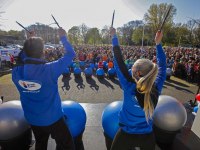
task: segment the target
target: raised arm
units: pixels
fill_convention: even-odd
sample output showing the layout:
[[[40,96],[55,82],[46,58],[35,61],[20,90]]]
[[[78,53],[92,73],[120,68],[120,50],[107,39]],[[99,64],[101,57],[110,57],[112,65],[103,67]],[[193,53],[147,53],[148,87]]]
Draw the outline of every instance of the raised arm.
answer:
[[[75,57],[75,53],[72,46],[71,45],[67,39],[66,35],[65,37],[66,31],[64,29],[60,28],[58,30],[58,34],[60,38],[60,39],[62,42],[65,49],[65,55],[58,60],[51,63],[46,64],[49,65],[50,65],[51,69],[51,73],[54,81],[57,81],[58,78],[70,64],[74,58]]]
[[[119,81],[122,86],[125,91],[126,89],[126,92],[130,93],[134,92],[133,88],[137,87],[136,86],[134,79],[132,79],[132,75],[131,77],[126,66],[122,57],[121,51],[119,45],[118,38],[117,38],[115,29],[111,27],[110,30],[110,34],[112,38],[113,50],[114,65],[118,76]]]
[[[158,31],[155,38],[156,45],[157,55],[157,60],[158,70],[158,74],[155,80],[155,81],[157,85],[158,91],[159,89],[159,94],[161,94],[162,88],[166,79],[166,67],[167,69],[166,60],[166,56],[164,51],[163,51],[161,43],[160,43],[163,36],[162,30],[160,34],[160,31]]]

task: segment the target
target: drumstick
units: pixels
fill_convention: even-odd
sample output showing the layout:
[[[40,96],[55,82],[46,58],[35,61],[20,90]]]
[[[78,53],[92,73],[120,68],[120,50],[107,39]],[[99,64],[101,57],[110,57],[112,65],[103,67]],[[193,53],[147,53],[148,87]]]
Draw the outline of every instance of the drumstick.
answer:
[[[160,31],[160,33],[165,24],[165,22],[167,18],[172,7],[171,5],[165,17],[161,26]]]
[[[113,27],[114,18],[115,12],[115,11],[114,9],[112,20],[111,27]],[[111,36],[110,37],[111,39]]]
[[[31,34],[31,32],[19,23],[17,21],[15,22],[19,25],[24,29]]]
[[[115,9],[113,13],[113,14],[111,27],[113,27],[114,17],[115,13]]]
[[[59,24],[58,23],[52,14],[51,13],[52,17],[59,28],[60,28]]]

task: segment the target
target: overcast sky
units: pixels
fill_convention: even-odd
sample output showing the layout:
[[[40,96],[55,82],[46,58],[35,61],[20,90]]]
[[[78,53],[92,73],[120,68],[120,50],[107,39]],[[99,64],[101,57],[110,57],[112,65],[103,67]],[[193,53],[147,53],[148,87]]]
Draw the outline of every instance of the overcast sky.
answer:
[[[78,26],[84,23],[89,27],[96,27],[102,29],[104,25],[110,25],[111,23],[113,10],[115,10],[115,14],[114,27],[118,27],[122,26],[130,21],[135,20],[142,20],[144,15],[153,3],[157,4],[164,3],[173,4],[177,9],[177,14],[174,18],[174,22],[176,23],[180,22],[185,23],[189,20],[188,17],[191,17],[195,19],[200,19],[200,0],[0,0],[0,11],[6,11],[2,16],[4,20],[3,21],[3,26],[0,27],[0,29],[8,31],[9,30],[21,30],[21,27],[14,22],[17,21],[23,25],[28,26],[37,22],[45,24],[50,24],[54,22],[51,16],[52,13],[59,24],[63,28],[68,31],[72,26]],[[52,27],[56,27],[56,25],[51,25]]]

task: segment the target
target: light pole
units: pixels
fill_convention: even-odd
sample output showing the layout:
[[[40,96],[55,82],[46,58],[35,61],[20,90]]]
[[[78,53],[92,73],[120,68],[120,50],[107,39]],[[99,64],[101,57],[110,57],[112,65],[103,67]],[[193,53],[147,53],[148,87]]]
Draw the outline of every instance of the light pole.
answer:
[[[38,25],[38,28],[40,23],[39,22],[34,23]],[[38,37],[40,34],[40,30],[38,29],[39,35],[38,33]]]
[[[144,32],[145,24],[143,24],[143,31],[142,44],[142,48],[143,50],[143,46],[144,36]],[[145,25],[149,25],[154,23],[148,23]]]
[[[180,42],[182,35],[181,35],[179,39],[179,41],[178,48],[180,46]]]

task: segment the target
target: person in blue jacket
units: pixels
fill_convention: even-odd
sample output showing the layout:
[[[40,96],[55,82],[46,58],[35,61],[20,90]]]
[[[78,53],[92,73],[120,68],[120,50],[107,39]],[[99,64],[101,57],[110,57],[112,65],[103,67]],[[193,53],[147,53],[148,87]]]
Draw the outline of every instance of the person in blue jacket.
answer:
[[[65,35],[66,33],[64,29],[60,28],[58,30],[58,34],[62,42],[66,52],[65,55],[56,61],[49,63],[43,60],[43,56],[44,44],[42,38],[38,37],[34,37],[35,33],[33,29],[29,35],[29,39],[26,40],[24,44],[23,51],[18,59],[24,59],[24,64],[23,61],[17,61],[20,62],[16,66],[12,71],[12,79],[18,90],[20,94],[20,98],[25,117],[28,122],[31,126],[36,140],[35,150],[47,150],[47,146],[49,135],[55,136],[56,143],[59,150],[75,150],[74,142],[71,134],[69,129],[67,119],[62,110],[61,104],[61,100],[59,95],[57,82],[58,78],[66,69],[74,58],[75,57],[75,53],[71,45],[68,41]],[[25,52],[25,57],[23,56]]]
[[[117,72],[118,78],[123,89],[123,103],[122,108],[119,113],[119,122],[120,128],[116,134],[114,138],[112,143],[111,150],[129,150],[134,147],[140,147],[141,150],[155,150],[155,146],[156,144],[154,134],[152,130],[153,113],[158,101],[158,98],[161,93],[162,88],[166,77],[166,57],[164,52],[160,43],[163,35],[162,32],[158,31],[155,38],[157,54],[157,64],[154,63],[147,59],[138,59],[132,67],[132,76],[130,76],[127,68],[123,60],[121,51],[119,45],[118,39],[116,35],[116,30],[111,27],[109,32],[112,38],[113,50],[114,62],[115,68]]]

